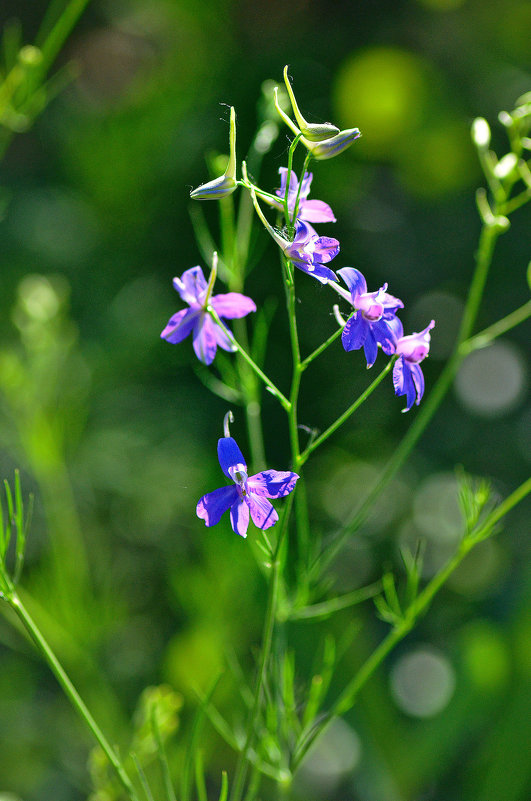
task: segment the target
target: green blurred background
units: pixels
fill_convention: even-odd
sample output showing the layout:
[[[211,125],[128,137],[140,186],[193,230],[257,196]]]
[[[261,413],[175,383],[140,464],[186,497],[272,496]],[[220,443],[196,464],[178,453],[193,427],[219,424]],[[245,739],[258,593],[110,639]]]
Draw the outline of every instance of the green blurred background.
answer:
[[[470,0],[234,2],[178,0],[93,0],[60,56],[59,64],[76,63],[77,75],[28,131],[13,139],[1,169],[0,462],[2,478],[20,466],[24,489],[37,497],[24,581],[30,607],[111,739],[126,745],[127,722],[145,685],[167,683],[182,697],[181,724],[169,753],[177,771],[184,735],[196,705],[195,685],[207,687],[231,648],[248,668],[259,637],[266,587],[247,544],[233,535],[227,519],[210,531],[194,515],[198,497],[221,483],[214,449],[228,405],[203,387],[189,341],[172,348],[158,334],[180,304],[170,279],[201,261],[190,221],[189,189],[207,180],[206,154],[227,148],[227,103],[238,111],[238,155],[243,158],[254,134],[263,80],[280,81],[287,62],[301,110],[344,127],[360,126],[364,137],[340,158],[314,165],[313,196],[330,202],[339,222],[320,231],[339,238],[342,250],[334,265],[361,268],[371,289],[388,280],[392,292],[405,300],[404,325],[411,332],[436,317],[432,353],[425,370],[428,392],[450,350],[470,277],[479,228],[473,193],[482,180],[468,132],[475,115],[489,118],[499,156],[508,149],[496,115],[530,88],[531,5],[524,0]],[[357,708],[324,739],[296,782],[295,797],[309,801],[523,801],[531,795],[531,757],[527,742],[531,709],[528,505],[509,516],[504,533],[478,548],[438,598],[429,614],[363,692]],[[432,575],[454,549],[459,522],[453,466],[490,478],[502,498],[528,476],[531,448],[527,325],[465,362],[454,390],[367,525],[334,568],[337,588],[346,592],[378,578],[385,567],[400,564],[399,545],[427,540],[426,577]],[[0,799],[75,801],[88,796],[88,735],[26,639],[0,617]],[[416,413],[402,414],[389,381],[308,467],[315,532],[326,535],[357,504]],[[302,398],[301,423],[324,428],[367,383],[362,357],[346,358],[339,345],[317,364]],[[525,269],[529,258],[529,209],[522,209],[500,242],[479,325],[487,325],[527,300]],[[300,677],[309,675],[316,641],[327,629],[340,638],[354,625],[361,627],[341,662],[335,692],[386,631],[368,607],[343,613],[313,629],[302,623],[292,627]],[[307,353],[332,331],[329,298],[318,284],[298,276],[302,349]],[[272,399],[263,398],[269,464],[281,470],[289,457],[288,433]],[[250,277],[248,293],[261,304],[280,291],[276,254],[264,237],[263,259]],[[47,6],[45,0],[3,0],[0,24],[19,18],[26,42],[32,43]],[[289,379],[284,355],[286,323],[280,303],[268,342],[267,369],[282,388]],[[233,764],[233,755],[209,726],[204,727],[204,750],[213,783]],[[283,129],[263,169],[262,186],[272,190],[286,161],[287,135]],[[229,682],[221,683],[216,699],[226,715],[236,717]],[[244,414],[237,409],[233,432],[246,454]],[[204,213],[216,231],[214,203]]]

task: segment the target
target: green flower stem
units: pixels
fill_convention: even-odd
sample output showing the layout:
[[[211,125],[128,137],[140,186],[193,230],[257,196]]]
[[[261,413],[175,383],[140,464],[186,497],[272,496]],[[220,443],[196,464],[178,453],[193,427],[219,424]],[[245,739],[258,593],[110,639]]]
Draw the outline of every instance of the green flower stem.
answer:
[[[295,150],[303,134],[298,134],[291,144],[288,153],[288,162],[286,180],[286,187],[283,201],[285,222],[288,229],[289,237],[291,239],[294,230],[294,226],[289,213],[289,207],[288,203],[289,193],[289,189],[292,171],[293,158]]]
[[[295,287],[291,263],[287,259],[282,258],[285,291],[290,333],[292,356],[292,380],[290,392],[290,410],[288,414],[288,424],[290,441],[292,470],[299,473],[303,463],[301,456],[299,435],[298,416],[298,402],[301,380],[305,367],[301,361],[297,324]],[[299,567],[299,580],[297,586],[297,598],[307,599],[310,559],[310,529],[306,489],[301,478],[301,485],[296,494],[295,501],[295,517],[297,540],[297,559]]]
[[[230,331],[223,323],[213,308],[209,306],[208,311],[216,323],[224,332],[236,350],[245,360],[266,385],[270,391],[279,401],[285,410],[289,413],[290,409],[290,401],[284,395],[275,385],[263,372],[249,355],[245,349],[239,344]]]
[[[283,202],[279,197],[268,192],[260,188],[249,180],[247,173],[245,173],[244,180],[238,180],[236,185],[246,188],[249,192],[254,191],[258,195],[264,199],[274,201],[275,207],[278,207],[278,204]]]
[[[504,204],[503,209],[503,214],[508,215],[527,203],[531,198],[531,187],[529,187],[523,191],[508,202]]]
[[[223,245],[224,262],[230,266],[228,285],[229,291],[243,293],[245,273],[248,256],[250,228],[242,231],[241,237],[235,233],[243,218],[238,214],[238,225],[235,227],[233,195],[220,201],[220,226]],[[265,466],[265,452],[261,414],[261,389],[258,379],[251,367],[242,356],[238,354],[236,365],[242,390],[251,457],[251,462],[258,471]],[[246,319],[235,319],[234,330],[236,337],[246,352],[250,353]],[[247,206],[252,214],[252,205],[248,196],[244,195],[240,200],[240,213],[243,206]]]
[[[461,343],[460,348],[460,352],[463,357],[474,351],[487,346],[495,339],[523,322],[531,316],[531,300],[508,315],[477,334]]]
[[[262,699],[263,688],[268,666],[272,643],[274,626],[277,612],[279,583],[282,566],[281,553],[287,529],[293,502],[293,492],[288,498],[285,508],[279,533],[271,565],[268,598],[263,631],[260,661],[253,694],[254,699],[247,723],[245,742],[238,759],[236,767],[234,780],[230,795],[230,801],[241,801],[242,794],[249,764],[249,751],[251,750],[256,733],[256,725]]]
[[[131,801],[138,801],[137,795],[130,779],[116,753],[97,724],[60,663],[26,608],[17,593],[13,590],[5,599],[17,615],[36,646],[54,674],[65,694],[86,724],[96,740],[106,755],[114,770],[118,779]]]
[[[324,721],[307,736],[295,755],[292,766],[294,772],[312,744],[323,732],[334,718],[343,715],[353,707],[360,691],[392,650],[414,627],[419,617],[425,613],[435,596],[467,555],[493,528],[504,516],[531,492],[531,477],[495,508],[477,528],[463,538],[456,552],[447,563],[430,581],[406,609],[401,620],[395,625],[374,651],[370,655],[341,693]]]
[[[301,174],[301,178],[298,185],[298,189],[295,202],[292,220],[293,223],[297,219],[299,207],[300,198],[301,190],[305,174],[306,174],[312,155],[310,151],[308,150],[305,157]]]
[[[390,371],[394,363],[395,359],[393,356],[377,377],[369,386],[343,414],[306,448],[299,458],[299,465],[304,464],[312,452],[317,448],[333,434],[361,405],[374,391],[381,382]]]
[[[293,368],[289,402],[288,420],[293,470],[297,471],[301,465],[298,426],[298,399],[303,368],[300,357],[300,349],[297,326],[295,289],[294,282],[290,278],[290,265],[283,257],[284,278],[292,354]]]
[[[336,341],[343,331],[343,327],[340,327],[324,342],[315,350],[307,357],[302,361],[301,366],[303,370],[307,368],[311,362],[327,349],[332,343]]]
[[[382,586],[381,580],[372,584],[326,601],[314,604],[288,612],[287,619],[292,620],[305,620],[326,617],[337,611],[342,610],[371,598],[381,592]]]
[[[493,510],[489,514],[486,519],[478,524],[475,531],[470,535],[474,542],[479,542],[485,539],[486,532],[494,527],[500,520],[529,494],[531,493],[531,477],[530,477]]]

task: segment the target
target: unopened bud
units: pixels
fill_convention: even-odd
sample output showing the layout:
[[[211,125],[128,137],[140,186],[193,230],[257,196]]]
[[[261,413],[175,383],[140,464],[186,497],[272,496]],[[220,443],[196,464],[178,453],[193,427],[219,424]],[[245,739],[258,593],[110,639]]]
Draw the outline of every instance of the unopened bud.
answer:
[[[510,152],[501,158],[494,168],[494,174],[498,179],[502,180],[509,176],[516,168],[518,163],[518,158],[515,153]]]
[[[190,197],[197,200],[218,200],[228,196],[234,192],[237,186],[236,177],[236,136],[235,109],[231,106],[230,119],[230,149],[228,165],[223,175],[192,190]]]
[[[353,142],[361,136],[361,134],[358,128],[342,130],[335,136],[320,142],[312,142],[303,137],[301,141],[311,153],[313,158],[319,160],[323,160],[331,158],[339,154],[349,147]]]
[[[40,64],[42,60],[42,53],[40,49],[32,45],[27,45],[22,47],[18,54],[18,59],[21,64],[32,67]]]
[[[475,145],[480,148],[487,148],[490,143],[491,135],[490,128],[487,122],[484,118],[476,118],[473,123],[471,131],[472,139]]]
[[[339,129],[331,123],[326,123],[318,124],[308,123],[303,116],[300,111],[291,86],[287,72],[288,68],[286,64],[284,71],[284,80],[291,103],[294,115],[301,132],[305,138],[312,142],[319,142],[330,138],[339,133]]]
[[[197,200],[218,200],[228,196],[234,192],[236,188],[236,181],[228,176],[224,175],[216,179],[204,184],[193,190],[190,194],[190,198]]]

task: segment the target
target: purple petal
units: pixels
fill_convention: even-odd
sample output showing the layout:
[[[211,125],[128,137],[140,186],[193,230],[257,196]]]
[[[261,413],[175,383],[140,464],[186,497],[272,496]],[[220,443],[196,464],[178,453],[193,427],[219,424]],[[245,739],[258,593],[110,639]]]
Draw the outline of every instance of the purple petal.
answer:
[[[415,386],[417,398],[415,403],[418,405],[423,397],[424,391],[425,386],[423,373],[420,365],[416,364],[411,364],[410,367],[412,379]]]
[[[393,382],[395,390],[395,394],[399,396],[406,395],[406,400],[407,404],[404,411],[409,411],[416,399],[416,390],[414,382],[412,378],[410,366],[401,356],[395,363],[393,370]]]
[[[315,278],[322,283],[325,284],[329,281],[337,281],[337,276],[332,270],[320,264],[301,260],[293,257],[291,259],[294,265],[311,276]]]
[[[429,354],[430,340],[430,331],[436,323],[432,320],[428,326],[423,331],[407,336],[401,338],[397,344],[397,352],[403,355],[408,362],[417,363],[423,360]]]
[[[306,221],[314,223],[327,222],[336,222],[335,216],[330,206],[321,200],[305,200],[304,203],[301,203],[300,218]]]
[[[247,536],[247,532],[249,521],[249,505],[241,499],[239,498],[231,507],[230,514],[232,527],[235,532],[244,538]]]
[[[372,331],[377,341],[381,346],[383,352],[387,355],[393,355],[396,351],[396,346],[397,342],[393,331],[387,319],[383,318],[382,319],[372,324]]]
[[[218,448],[217,446],[219,464],[224,473],[229,479],[233,479],[228,469],[247,471],[247,467],[243,456],[235,440],[231,437],[223,437],[218,440]]]
[[[256,311],[256,306],[252,299],[241,294],[235,292],[213,296],[210,301],[212,306],[220,317],[231,319],[243,317],[251,312]]]
[[[167,325],[162,332],[160,336],[172,344],[176,344],[180,342],[190,334],[193,329],[199,315],[198,311],[187,308],[178,312],[170,318]]]
[[[305,172],[302,182],[301,186],[300,199],[305,201],[308,196],[313,178],[313,174],[311,173]]]
[[[403,326],[399,318],[392,313],[388,313],[386,312],[383,318],[390,329],[393,335],[397,341],[403,337]]]
[[[314,255],[314,260],[323,263],[327,263],[333,259],[338,254],[340,247],[339,241],[337,239],[329,237],[319,237],[316,241],[314,247],[315,257]]]
[[[238,491],[236,485],[223,487],[205,495],[200,499],[197,505],[196,512],[198,517],[205,520],[205,525],[210,527],[217,524],[223,514],[235,501],[238,497]]]
[[[194,330],[193,344],[194,350],[199,360],[208,365],[210,365],[214,359],[217,349],[216,328],[215,324],[206,312],[201,313]]]
[[[290,244],[298,248],[306,246],[312,237],[315,237],[316,233],[312,227],[297,217],[296,224],[296,231],[294,240]]]
[[[403,302],[398,298],[388,293],[384,289],[380,289],[378,295],[377,300],[385,307],[386,311],[393,312],[400,308],[404,308]]]
[[[225,350],[231,352],[235,352],[236,348],[232,343],[228,336],[222,328],[218,325],[214,325],[214,334],[218,345]]]
[[[249,498],[250,513],[254,524],[259,528],[263,530],[268,528],[275,524],[278,520],[278,515],[269,500],[263,497],[256,495],[255,496],[251,495]]]
[[[269,469],[248,478],[248,484],[249,490],[255,495],[270,498],[280,498],[292,492],[295,486],[299,476],[293,472],[289,471],[278,471]]]
[[[364,344],[364,351],[367,363],[368,368],[372,367],[377,358],[378,352],[377,342],[371,327],[369,324]]]
[[[202,269],[199,265],[184,272],[180,278],[175,277],[173,280],[174,287],[184,301],[189,304],[196,304],[202,302],[202,296],[207,288],[207,283],[204,277]]]
[[[337,271],[347,286],[351,293],[354,300],[356,295],[367,293],[367,287],[365,278],[356,268],[346,267],[340,269]]]
[[[342,336],[342,342],[344,349],[348,352],[359,349],[363,346],[369,325],[363,318],[360,312],[355,312],[347,322],[343,329]]]

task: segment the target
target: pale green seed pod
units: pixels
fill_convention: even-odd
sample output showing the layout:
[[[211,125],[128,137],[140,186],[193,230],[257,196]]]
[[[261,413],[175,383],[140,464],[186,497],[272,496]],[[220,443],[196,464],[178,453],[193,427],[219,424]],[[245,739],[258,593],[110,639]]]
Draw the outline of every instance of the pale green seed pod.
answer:
[[[332,158],[345,150],[357,139],[362,135],[358,128],[342,130],[335,136],[320,142],[312,142],[306,139],[306,137],[302,137],[301,141],[316,160],[323,160]]]
[[[192,190],[190,197],[197,200],[219,200],[233,193],[237,187],[236,176],[236,134],[235,111],[234,107],[231,107],[230,116],[230,149],[228,165],[223,175]]]
[[[339,129],[331,123],[315,124],[307,122],[300,111],[291,86],[287,72],[288,68],[286,64],[284,71],[284,80],[291,103],[294,115],[301,132],[306,139],[312,142],[319,142],[330,138],[339,133]]]

